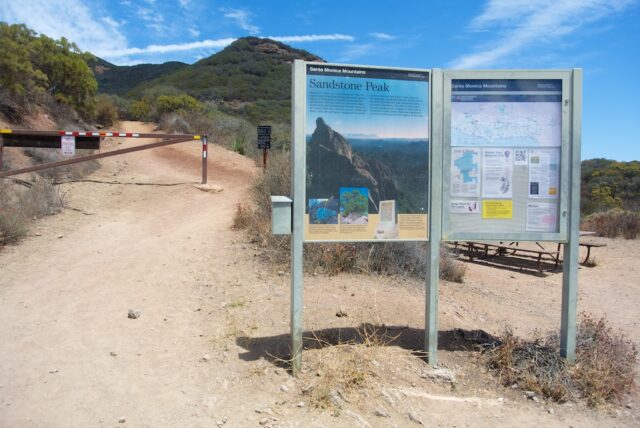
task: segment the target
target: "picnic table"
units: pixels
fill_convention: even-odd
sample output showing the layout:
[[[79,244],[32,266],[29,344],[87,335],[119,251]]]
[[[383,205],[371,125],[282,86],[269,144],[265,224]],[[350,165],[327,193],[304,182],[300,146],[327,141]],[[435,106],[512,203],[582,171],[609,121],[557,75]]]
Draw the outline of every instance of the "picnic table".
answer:
[[[467,250],[467,255],[471,261],[479,252],[484,258],[495,256],[511,256],[535,260],[539,271],[543,272],[543,262],[548,261],[553,263],[555,269],[557,269],[559,262],[559,249],[555,251],[546,249],[539,244],[538,245],[539,248],[528,248],[519,246],[517,242],[512,242],[507,244],[502,242],[489,242],[467,241],[462,243],[458,242],[453,242],[455,250],[459,245]]]
[[[580,263],[587,264],[589,260],[591,252],[591,248],[598,247],[607,247],[606,243],[596,240],[598,239],[588,238],[595,236],[596,232],[591,231],[587,231],[579,230],[579,245],[587,248],[587,253],[585,259]],[[559,252],[562,244],[558,242],[558,250]]]
[[[547,261],[552,262],[555,270],[559,265],[562,261],[560,257],[562,243],[558,243],[557,247],[555,251],[547,249],[538,242],[535,242],[537,248],[530,248],[519,246],[519,242],[512,242],[508,243],[500,242],[489,242],[475,241],[457,242],[452,242],[456,251],[459,246],[466,249],[469,259],[472,261],[476,254],[479,254],[486,258],[494,256],[512,256],[535,260],[537,263],[538,271],[543,272],[543,263]],[[591,257],[591,248],[605,247],[607,243],[591,238],[597,233],[589,231],[579,231],[580,240],[579,245],[587,248],[587,255],[581,263],[586,265]]]

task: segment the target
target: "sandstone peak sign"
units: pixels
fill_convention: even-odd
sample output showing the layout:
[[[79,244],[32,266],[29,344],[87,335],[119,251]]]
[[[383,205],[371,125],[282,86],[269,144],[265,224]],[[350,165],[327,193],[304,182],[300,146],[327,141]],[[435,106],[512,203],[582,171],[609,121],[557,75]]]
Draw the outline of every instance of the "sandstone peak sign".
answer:
[[[295,142],[304,144],[305,164],[305,210],[304,233],[306,241],[324,241],[428,240],[429,185],[429,72],[422,70],[307,64],[304,70],[305,96],[305,140]]]

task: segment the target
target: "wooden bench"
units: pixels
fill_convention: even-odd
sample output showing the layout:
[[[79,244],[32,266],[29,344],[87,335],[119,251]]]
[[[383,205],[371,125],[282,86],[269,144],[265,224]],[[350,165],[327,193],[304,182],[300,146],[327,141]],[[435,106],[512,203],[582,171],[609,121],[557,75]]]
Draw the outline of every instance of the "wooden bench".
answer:
[[[543,271],[542,262],[547,260],[553,263],[556,269],[559,264],[559,250],[554,251],[545,249],[541,247],[537,249],[526,248],[518,246],[517,243],[504,244],[502,243],[468,241],[463,243],[454,242],[454,250],[459,245],[466,247],[470,261],[474,258],[474,252],[478,252],[483,253],[485,258],[492,256],[508,255],[517,257],[528,258],[536,260],[538,269],[541,273]]]

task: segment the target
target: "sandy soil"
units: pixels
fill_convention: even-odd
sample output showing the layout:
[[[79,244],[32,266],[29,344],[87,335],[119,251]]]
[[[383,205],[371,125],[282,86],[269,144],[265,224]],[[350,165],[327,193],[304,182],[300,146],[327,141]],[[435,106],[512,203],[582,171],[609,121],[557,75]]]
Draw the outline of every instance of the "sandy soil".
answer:
[[[271,355],[283,355],[288,345],[289,314],[288,309],[289,278],[283,267],[266,267],[260,260],[260,251],[230,227],[235,204],[243,200],[256,169],[249,159],[210,145],[209,180],[223,192],[205,192],[193,186],[200,180],[200,146],[195,142],[102,160],[103,167],[87,178],[104,183],[78,182],[63,184],[70,206],[61,214],[33,222],[30,236],[19,245],[0,249],[0,427],[65,427],[358,426],[640,426],[640,399],[631,396],[625,406],[594,412],[577,403],[560,405],[527,400],[520,391],[501,387],[456,340],[455,328],[500,333],[507,324],[524,336],[536,328],[546,331],[560,325],[561,273],[537,275],[515,269],[499,269],[469,262],[466,284],[442,283],[440,301],[441,365],[456,375],[455,387],[427,378],[428,365],[409,351],[421,348],[424,322],[424,294],[421,281],[356,275],[308,275],[305,285],[305,326],[322,337],[339,329],[347,336],[363,323],[385,326],[400,338],[376,350],[376,369],[362,395],[344,397],[340,413],[314,407],[305,391],[317,375],[306,370],[298,380],[288,375]],[[607,240],[608,247],[596,249],[597,267],[580,269],[580,310],[607,315],[614,326],[639,342],[640,267],[635,261],[640,251],[640,241]],[[123,123],[124,130],[152,131],[150,124]],[[305,367],[313,367],[320,350],[305,352]],[[138,319],[128,319],[129,309],[141,313]]]

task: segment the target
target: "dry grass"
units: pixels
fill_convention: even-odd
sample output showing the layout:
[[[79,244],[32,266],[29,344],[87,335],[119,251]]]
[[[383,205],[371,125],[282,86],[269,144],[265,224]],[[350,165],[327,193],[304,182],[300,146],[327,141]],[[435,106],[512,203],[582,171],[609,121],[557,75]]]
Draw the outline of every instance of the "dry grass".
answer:
[[[600,236],[612,238],[622,236],[627,239],[634,239],[640,236],[640,212],[617,209],[612,209],[605,212],[592,214],[586,217],[582,223],[581,228],[594,231]]]
[[[252,219],[252,213],[250,208],[244,204],[238,203],[235,210],[232,221],[232,230],[242,230],[248,228]]]
[[[98,160],[93,160],[75,164],[42,170],[37,173],[43,177],[49,179],[55,182],[65,179],[79,179],[100,168],[100,164]],[[54,162],[66,159],[61,153],[60,149],[35,148],[25,149],[25,154],[30,157],[33,163],[37,165],[47,163]],[[78,152],[77,157],[94,153],[90,150],[84,151],[83,149],[82,153]]]
[[[300,377],[307,384],[303,389],[303,394],[311,406],[330,410],[335,414],[339,413],[344,403],[357,401],[363,391],[372,386],[372,380],[377,377],[376,368],[388,341],[393,339],[388,337],[370,324],[362,324],[356,331],[356,338],[341,338],[338,331],[337,337],[322,337],[314,336],[308,339],[312,344],[304,354],[303,372]]]
[[[569,364],[559,355],[559,335],[556,331],[542,338],[539,334],[532,340],[517,339],[509,330],[503,335],[498,346],[487,351],[484,356],[486,364],[496,374],[503,385],[510,386],[517,384],[519,388],[532,391],[541,396],[559,402],[575,399],[582,399],[590,406],[594,407],[607,403],[616,403],[635,389],[636,364],[638,355],[635,345],[621,334],[612,330],[605,318],[599,320],[582,313],[578,327],[576,349],[576,364]]]
[[[440,250],[440,278],[453,282],[462,283],[466,274],[467,266],[466,264],[454,258],[454,257],[444,243]]]
[[[52,185],[49,180],[38,178],[29,187],[6,180],[0,180],[0,244],[14,244],[26,235],[29,221],[34,218],[54,214],[61,211],[65,204],[65,198],[58,187]]]
[[[305,254],[305,269],[309,272],[323,272],[331,275],[343,272],[362,272],[371,274],[416,276],[423,277],[426,273],[426,242],[381,242],[373,243],[305,244]],[[275,236],[271,234],[270,223],[271,214],[270,195],[290,195],[290,161],[288,153],[276,151],[271,154],[267,170],[258,176],[252,186],[250,205],[237,205],[232,226],[235,230],[244,229],[249,239],[262,249],[264,258],[271,263],[280,265],[289,263],[290,243],[290,236]],[[441,265],[441,278],[462,283],[466,270],[466,266],[453,258],[448,252],[444,250]]]

